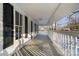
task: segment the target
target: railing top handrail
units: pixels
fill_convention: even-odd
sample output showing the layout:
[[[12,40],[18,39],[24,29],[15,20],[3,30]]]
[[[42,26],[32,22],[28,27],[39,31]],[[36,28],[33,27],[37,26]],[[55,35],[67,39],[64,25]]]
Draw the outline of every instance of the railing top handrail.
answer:
[[[72,36],[77,37],[79,37],[79,31],[52,31],[54,32],[63,34]]]

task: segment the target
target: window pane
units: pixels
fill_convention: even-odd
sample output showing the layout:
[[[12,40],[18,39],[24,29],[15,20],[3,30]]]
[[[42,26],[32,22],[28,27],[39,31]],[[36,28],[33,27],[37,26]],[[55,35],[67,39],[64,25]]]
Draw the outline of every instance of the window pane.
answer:
[[[22,27],[19,27],[19,38],[21,38],[22,32]]]
[[[27,37],[28,31],[28,19],[25,15],[25,35],[26,33],[25,37]]]
[[[19,14],[16,10],[15,13],[15,19],[16,23],[15,21],[16,25],[19,25]]]
[[[20,26],[22,26],[22,15],[20,13]]]
[[[31,32],[33,32],[33,22],[31,20]]]
[[[19,26],[16,26],[16,38],[17,40],[19,36],[18,27]]]
[[[36,33],[36,24],[34,24],[34,27]]]
[[[4,21],[4,25],[8,24],[9,25],[13,25],[13,6],[9,5],[11,4],[5,3],[3,5],[3,12],[4,16],[2,17],[6,20],[2,20]]]

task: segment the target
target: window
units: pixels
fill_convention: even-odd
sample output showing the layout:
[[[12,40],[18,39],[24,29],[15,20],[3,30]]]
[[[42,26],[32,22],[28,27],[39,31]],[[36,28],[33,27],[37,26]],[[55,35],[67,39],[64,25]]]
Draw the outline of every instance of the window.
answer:
[[[22,16],[19,12],[15,11],[15,24],[16,22],[15,26],[16,34],[16,39],[20,39],[22,34]]]
[[[33,22],[31,20],[31,38],[32,40],[32,36],[33,28]]]
[[[22,17],[23,17],[20,13],[20,19],[19,30],[19,38],[21,38],[22,34],[22,20],[23,22]]]
[[[35,32],[36,34],[36,24],[34,24]]]
[[[39,32],[38,31],[38,25],[36,24],[34,24],[35,28],[35,33]]]
[[[28,19],[26,15],[25,17],[25,35],[26,39],[28,35]]]
[[[36,31],[38,34],[38,25],[36,23]]]
[[[13,6],[8,3],[4,3],[3,6],[3,49],[4,49],[12,45],[13,43],[13,28],[14,30],[13,25],[14,25],[13,22],[14,24],[13,19]]]
[[[31,20],[31,32],[33,32],[33,22]]]

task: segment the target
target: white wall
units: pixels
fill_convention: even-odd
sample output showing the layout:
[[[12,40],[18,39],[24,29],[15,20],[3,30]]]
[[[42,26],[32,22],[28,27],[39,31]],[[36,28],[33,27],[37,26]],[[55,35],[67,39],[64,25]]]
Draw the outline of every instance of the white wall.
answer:
[[[0,4],[0,51],[2,51],[3,47],[3,7],[2,6],[4,5]],[[0,54],[1,56],[1,52]]]

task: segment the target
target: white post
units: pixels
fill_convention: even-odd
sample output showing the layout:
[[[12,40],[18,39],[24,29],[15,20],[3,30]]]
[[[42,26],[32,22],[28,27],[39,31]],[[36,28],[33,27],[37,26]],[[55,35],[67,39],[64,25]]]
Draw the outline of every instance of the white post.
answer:
[[[75,41],[76,51],[76,57],[78,53],[77,52],[77,37],[75,37]]]

